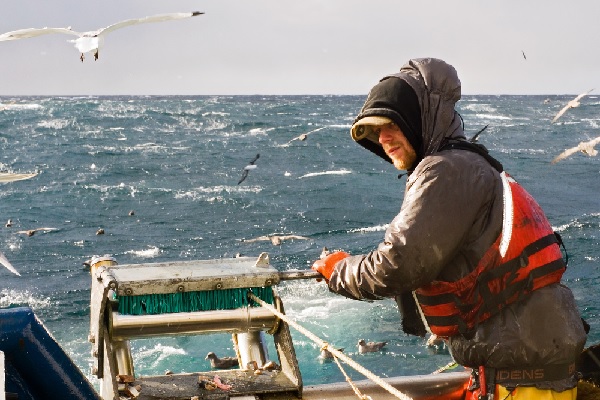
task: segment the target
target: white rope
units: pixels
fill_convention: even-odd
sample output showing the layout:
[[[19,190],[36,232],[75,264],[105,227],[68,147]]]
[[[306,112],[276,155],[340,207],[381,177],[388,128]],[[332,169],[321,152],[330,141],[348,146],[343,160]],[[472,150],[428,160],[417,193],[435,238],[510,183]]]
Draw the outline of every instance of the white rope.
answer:
[[[255,301],[281,319],[312,340],[319,345],[321,349],[325,349],[332,353],[334,356],[339,358],[356,370],[383,388],[396,397],[403,400],[412,400],[412,398],[402,393],[379,377],[363,367],[347,356],[331,346],[326,342],[322,340],[312,333],[292,320],[269,304],[258,298],[253,293],[249,292],[249,296]]]
[[[372,400],[371,396],[363,395],[361,392],[351,379],[347,374],[339,361],[339,360],[334,354],[333,356],[334,360],[344,376],[346,380],[350,385],[357,396],[360,400]]]

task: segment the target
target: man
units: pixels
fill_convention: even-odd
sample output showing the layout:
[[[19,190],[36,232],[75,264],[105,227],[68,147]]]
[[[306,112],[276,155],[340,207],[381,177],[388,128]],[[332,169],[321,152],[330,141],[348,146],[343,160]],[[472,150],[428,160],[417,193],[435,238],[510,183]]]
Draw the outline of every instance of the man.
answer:
[[[315,262],[312,268],[324,275],[331,291],[356,299],[396,298],[402,314],[402,327],[406,333],[424,336],[427,330],[445,339],[455,361],[473,370],[470,397],[475,398],[552,399],[575,399],[577,380],[574,364],[586,341],[586,334],[571,291],[560,283],[565,267],[559,247],[559,241],[539,206],[503,169],[501,164],[489,155],[485,147],[466,141],[455,105],[460,98],[460,82],[454,68],[440,59],[412,59],[396,74],[385,77],[373,87],[351,130],[352,138],[359,144],[408,173],[404,198],[399,212],[389,225],[383,242],[369,254],[351,256],[344,252],[337,252]]]

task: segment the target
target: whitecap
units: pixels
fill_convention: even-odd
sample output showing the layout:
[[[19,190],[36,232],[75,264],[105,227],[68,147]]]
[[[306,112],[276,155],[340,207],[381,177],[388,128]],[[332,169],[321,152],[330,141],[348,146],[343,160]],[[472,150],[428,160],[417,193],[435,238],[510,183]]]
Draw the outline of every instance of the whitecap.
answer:
[[[376,225],[378,226],[359,228],[351,229],[347,232],[351,233],[355,233],[359,232],[362,233],[367,232],[371,232],[386,231],[389,226],[389,224],[385,224],[383,225]]]
[[[13,306],[28,306],[34,309],[48,308],[55,303],[49,298],[40,298],[28,291],[21,292],[16,290],[8,289],[2,289],[0,292],[0,308],[7,308]]]
[[[0,103],[0,110],[12,110],[16,111],[23,110],[28,110],[39,109],[43,107],[39,104],[35,103],[25,104],[13,104],[15,103],[4,104]]]
[[[183,349],[170,346],[166,346],[159,343],[154,346],[154,348],[146,348],[145,346],[135,351],[135,358],[138,358],[142,360],[155,359],[152,363],[152,368],[157,368],[160,362],[171,356],[178,355],[185,355],[188,353]],[[146,364],[146,362],[142,362],[141,364]]]
[[[320,176],[325,175],[340,175],[349,174],[353,172],[345,169],[341,169],[343,170],[337,170],[318,172],[310,173],[303,175],[298,178],[299,179],[310,177]]]
[[[125,252],[125,254],[131,254],[138,257],[143,258],[151,258],[155,257],[159,255],[161,251],[158,247],[154,246],[152,246],[148,249],[142,250],[130,250]]]

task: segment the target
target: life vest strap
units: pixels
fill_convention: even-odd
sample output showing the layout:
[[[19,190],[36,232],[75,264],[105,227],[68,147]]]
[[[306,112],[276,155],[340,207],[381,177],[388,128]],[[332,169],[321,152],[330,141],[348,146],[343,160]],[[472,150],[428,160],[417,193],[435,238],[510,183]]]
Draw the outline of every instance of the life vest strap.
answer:
[[[528,278],[517,282],[512,282],[508,285],[501,292],[493,294],[489,291],[489,287],[485,285],[480,286],[480,293],[483,298],[483,302],[482,307],[478,310],[478,315],[483,315],[487,313],[493,314],[501,309],[505,305],[521,300],[535,289],[543,287],[560,280],[561,279],[551,279],[555,276],[550,275],[559,271],[563,272],[566,267],[562,258],[548,263],[533,270],[529,273]],[[551,277],[541,282],[535,281],[543,277]],[[514,300],[510,301],[514,296],[518,296]]]
[[[558,243],[558,239],[554,233],[551,233],[533,242],[524,248],[520,256],[510,260],[491,269],[483,272],[478,276],[478,281],[484,282],[501,277],[507,273],[517,270],[519,268],[524,266],[523,263],[527,263],[527,259],[532,255],[553,244]]]

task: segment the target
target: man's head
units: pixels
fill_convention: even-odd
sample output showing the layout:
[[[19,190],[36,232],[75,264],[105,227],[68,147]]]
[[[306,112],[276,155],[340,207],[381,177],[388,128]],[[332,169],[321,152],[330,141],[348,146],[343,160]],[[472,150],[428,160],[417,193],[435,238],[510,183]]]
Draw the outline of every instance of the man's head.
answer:
[[[381,146],[384,152],[398,170],[411,170],[414,166],[417,156],[416,152],[413,146],[404,134],[400,127],[389,118],[381,116],[369,116],[360,120],[353,125],[351,132],[352,136],[355,141],[369,137],[371,141],[376,139]]]
[[[372,88],[364,105],[351,130],[352,138],[360,144],[395,165],[397,169],[411,170],[423,156],[423,148],[421,114],[419,100],[413,88],[403,79],[393,76],[382,79],[377,85]],[[382,131],[385,135],[381,135]]]

